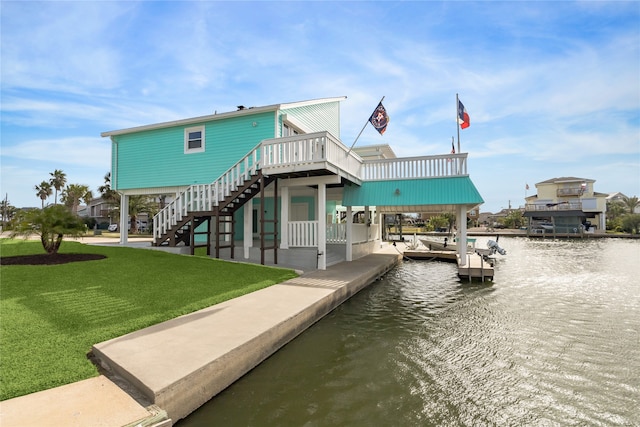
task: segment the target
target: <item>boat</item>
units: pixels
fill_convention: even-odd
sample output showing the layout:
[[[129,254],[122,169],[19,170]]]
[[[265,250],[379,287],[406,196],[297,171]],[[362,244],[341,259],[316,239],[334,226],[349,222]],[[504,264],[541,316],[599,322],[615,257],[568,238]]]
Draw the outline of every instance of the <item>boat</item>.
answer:
[[[433,251],[458,251],[458,243],[455,235],[452,240],[448,237],[445,237],[441,240],[434,238],[421,238],[420,241],[424,246]],[[469,251],[474,251],[476,238],[467,238],[467,247]]]
[[[468,252],[476,253],[486,259],[496,254],[496,253],[505,256],[507,251],[498,245],[499,235],[494,242],[494,240],[488,240],[487,244],[487,248],[476,248],[475,246],[476,238],[467,238],[467,248]],[[428,238],[421,238],[420,242],[430,250],[433,251],[458,251],[458,243],[454,237],[453,242],[451,242],[447,236],[443,240],[439,240]]]
[[[506,250],[502,248],[498,245],[499,235],[495,241],[491,240],[488,240],[486,249],[482,248],[475,248],[474,251],[479,255],[486,259],[493,255],[497,253],[504,256],[506,255]]]
[[[553,231],[554,229],[554,227],[553,223],[549,222],[542,222],[538,224],[538,227],[542,228],[544,230],[549,231]]]

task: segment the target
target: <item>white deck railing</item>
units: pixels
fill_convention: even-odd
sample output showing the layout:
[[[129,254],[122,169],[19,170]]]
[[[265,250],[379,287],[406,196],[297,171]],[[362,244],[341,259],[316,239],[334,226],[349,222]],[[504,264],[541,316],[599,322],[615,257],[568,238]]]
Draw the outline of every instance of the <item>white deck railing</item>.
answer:
[[[290,221],[288,224],[288,243],[289,247],[318,247],[318,221]]]
[[[329,165],[354,177],[359,178],[362,165],[362,160],[358,155],[351,151],[334,136],[325,131],[307,134],[295,135],[288,137],[265,140],[262,144],[262,150],[263,168],[267,174],[283,173],[293,171],[304,171],[325,168]]]
[[[547,212],[558,211],[565,211],[582,210],[584,205],[579,201],[573,201],[569,202],[551,202],[547,203],[525,204],[525,211]]]
[[[318,221],[290,221],[288,224],[288,247],[317,247],[318,243]],[[378,225],[353,224],[352,243],[360,243],[369,241],[378,238]],[[346,223],[331,223],[326,225],[326,244],[346,244]]]
[[[334,173],[349,177],[354,180],[366,181],[461,176],[467,176],[467,153],[364,161],[327,131],[264,140],[211,184],[196,184],[189,187],[155,216],[153,220],[153,235],[154,243],[191,212],[203,212],[210,211],[260,169],[269,175],[273,174],[328,169]],[[317,223],[315,227],[295,229],[289,233],[290,238],[301,239],[294,242],[289,246],[317,245]],[[338,223],[328,231],[327,241],[346,239],[346,233],[341,230]],[[302,223],[292,227],[303,227]]]
[[[327,234],[326,243],[332,244],[341,243],[346,243],[346,223],[332,223],[327,225]]]
[[[191,212],[210,211],[240,186],[260,169],[259,155],[260,151],[260,144],[253,149],[242,159],[232,166],[215,181],[210,184],[195,184],[191,186],[153,217],[153,238],[154,242],[161,237],[186,216]]]
[[[423,178],[440,177],[463,176],[467,175],[467,153],[453,154],[429,156],[386,159],[370,160],[363,161],[362,174],[360,178],[364,181]]]

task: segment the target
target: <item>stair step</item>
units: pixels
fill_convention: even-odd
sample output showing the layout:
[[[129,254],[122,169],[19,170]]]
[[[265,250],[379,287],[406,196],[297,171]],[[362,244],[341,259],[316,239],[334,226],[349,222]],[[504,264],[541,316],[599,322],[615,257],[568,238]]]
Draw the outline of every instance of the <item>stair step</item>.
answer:
[[[223,192],[219,193],[211,208],[205,210],[210,215],[204,216],[192,216],[196,210],[190,210],[190,214],[186,217],[178,220],[180,222],[185,221],[187,223],[170,225],[166,232],[157,240],[158,244],[171,241],[175,243],[182,242],[188,243],[191,237],[191,231],[202,224],[210,218],[213,220],[216,214],[219,215],[218,224],[230,224],[234,222],[233,213],[248,200],[257,195],[263,183],[268,184],[273,180],[268,177],[264,177],[265,181],[260,181],[261,174],[259,172],[251,175],[248,179],[240,178],[242,182],[239,186],[237,181],[227,182],[225,183],[232,186],[225,188]],[[228,235],[230,232],[221,232],[217,235]],[[204,211],[199,214],[204,214]]]

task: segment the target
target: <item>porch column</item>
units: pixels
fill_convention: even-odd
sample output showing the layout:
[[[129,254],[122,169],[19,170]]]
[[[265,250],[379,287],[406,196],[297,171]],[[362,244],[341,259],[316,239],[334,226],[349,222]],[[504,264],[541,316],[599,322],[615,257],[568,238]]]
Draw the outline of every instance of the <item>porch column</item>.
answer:
[[[280,235],[280,240],[281,238],[280,247],[282,249],[288,249],[288,233],[289,211],[290,207],[289,192],[289,186],[281,186],[281,203],[280,228],[281,226]]]
[[[353,223],[352,208],[351,206],[347,206],[346,209],[346,225],[345,223],[346,229],[346,261],[353,261],[352,246],[353,242],[352,223]]]
[[[370,241],[371,235],[371,231],[370,225],[372,221],[371,220],[371,215],[370,211],[369,206],[365,206],[364,209],[364,223],[366,228],[365,228],[367,236],[367,242]]]
[[[129,196],[122,193],[120,195],[120,240],[120,244],[124,245],[128,243],[128,214]]]
[[[460,265],[465,266],[467,262],[467,232],[466,209],[466,205],[459,205],[457,214],[458,222],[458,253],[460,257]]]
[[[384,216],[381,212],[377,212],[377,222],[376,226],[378,230],[379,234],[378,239],[380,244],[380,248],[382,248],[383,244],[385,229],[386,224],[385,223]]]
[[[317,210],[318,218],[318,270],[326,270],[326,234],[327,230],[326,223],[326,184],[321,182],[318,186],[318,206]]]
[[[244,220],[243,224],[244,244],[244,258],[249,260],[250,254],[250,248],[253,247],[253,200],[249,199],[243,207]]]

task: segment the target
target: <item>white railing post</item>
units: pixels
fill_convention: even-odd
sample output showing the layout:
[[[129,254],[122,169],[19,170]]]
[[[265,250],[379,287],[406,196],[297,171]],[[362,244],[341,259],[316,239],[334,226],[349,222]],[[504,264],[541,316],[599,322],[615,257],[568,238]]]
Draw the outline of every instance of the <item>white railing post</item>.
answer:
[[[352,248],[353,242],[353,220],[352,207],[347,205],[346,210],[346,255],[346,261],[352,261],[353,257],[352,254],[353,246]]]
[[[288,225],[289,221],[289,187],[284,185],[281,189],[280,216],[280,239],[281,237],[280,248],[283,249],[289,249]]]
[[[322,168],[328,163],[350,174],[355,178],[367,181],[402,179],[416,179],[449,176],[467,176],[467,153],[450,154],[392,159],[363,160],[327,131],[266,140],[258,145],[211,184],[194,184],[177,196],[172,205],[168,205],[154,217],[154,230],[158,230],[157,238],[161,238],[188,213],[195,210],[209,211],[231,194],[247,179],[259,169],[269,168],[268,173],[278,173],[279,168],[287,168],[296,170],[313,169],[315,162]]]
[[[415,157],[397,159],[386,159],[366,160],[362,162],[362,171],[360,175],[363,180],[382,180],[405,179],[414,179],[449,176],[466,176],[467,172],[466,165],[467,153],[457,154]]]
[[[289,221],[287,224],[288,243],[289,247],[316,247],[318,244],[318,221]]]

